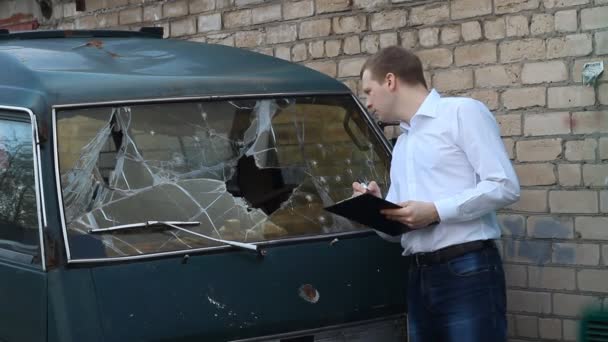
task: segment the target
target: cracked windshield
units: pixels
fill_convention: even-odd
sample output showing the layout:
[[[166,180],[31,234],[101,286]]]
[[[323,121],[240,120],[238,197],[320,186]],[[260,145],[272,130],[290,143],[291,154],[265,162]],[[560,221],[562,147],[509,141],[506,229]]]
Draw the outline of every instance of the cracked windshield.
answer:
[[[345,95],[158,104],[62,110],[57,113],[58,152],[65,217],[72,259],[132,256],[219,246],[231,241],[244,243],[354,231],[366,228],[328,212],[322,208],[352,196],[351,183],[358,179],[377,180],[385,193],[388,186],[389,156],[374,135],[352,97]]]

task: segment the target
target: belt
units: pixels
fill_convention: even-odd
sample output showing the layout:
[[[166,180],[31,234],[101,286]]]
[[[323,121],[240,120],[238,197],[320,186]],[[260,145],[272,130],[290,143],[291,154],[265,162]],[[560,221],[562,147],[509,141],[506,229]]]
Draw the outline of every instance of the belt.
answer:
[[[473,241],[446,247],[433,252],[416,253],[412,255],[412,262],[417,266],[426,266],[443,263],[467,253],[482,250],[488,248],[497,248],[492,240],[476,240],[478,241]]]

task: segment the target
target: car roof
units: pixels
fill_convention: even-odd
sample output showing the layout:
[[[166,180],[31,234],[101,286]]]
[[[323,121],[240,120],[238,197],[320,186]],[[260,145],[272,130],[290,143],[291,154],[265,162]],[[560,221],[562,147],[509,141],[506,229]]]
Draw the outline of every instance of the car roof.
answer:
[[[124,31],[63,31],[53,30],[18,33],[0,33],[0,63],[4,70],[0,82],[0,105],[24,107],[39,113],[56,105],[166,98],[248,95],[307,93],[350,93],[349,89],[342,83],[324,74],[300,65],[258,53],[227,46],[159,38],[153,34]]]

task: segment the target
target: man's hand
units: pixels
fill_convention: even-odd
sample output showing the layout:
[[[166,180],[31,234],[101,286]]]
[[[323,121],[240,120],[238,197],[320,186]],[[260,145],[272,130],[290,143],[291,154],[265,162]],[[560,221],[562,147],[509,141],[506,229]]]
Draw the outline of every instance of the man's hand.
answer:
[[[389,219],[400,222],[414,229],[422,228],[439,221],[439,216],[435,206],[432,202],[410,201],[399,203],[399,205],[403,207],[399,209],[385,209],[380,212]]]
[[[365,193],[368,193],[374,196],[381,198],[382,196],[380,188],[376,182],[375,181],[371,181],[368,185],[367,183],[367,190],[361,183],[355,182],[354,182],[352,186],[353,188],[353,197],[361,195]]]

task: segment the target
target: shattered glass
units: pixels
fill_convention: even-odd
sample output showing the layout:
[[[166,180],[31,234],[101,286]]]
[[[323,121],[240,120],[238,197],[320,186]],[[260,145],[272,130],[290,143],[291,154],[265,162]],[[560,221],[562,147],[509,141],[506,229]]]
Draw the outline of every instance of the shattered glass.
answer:
[[[146,254],[222,245],[216,242],[165,227],[148,227],[91,234],[90,230],[148,221],[198,221],[201,225],[185,227],[190,231],[217,239],[245,242],[255,242],[293,237],[352,231],[366,228],[327,212],[323,208],[352,195],[351,183],[359,178],[376,180],[386,192],[388,185],[388,156],[368,126],[354,100],[348,96],[302,97],[138,105],[127,107],[76,109],[59,111],[57,116],[59,160],[64,210],[70,246],[74,258],[111,257]]]

